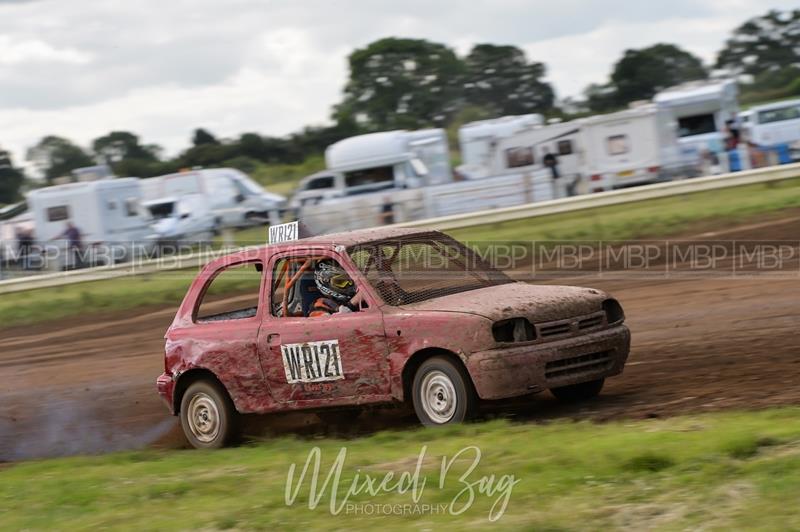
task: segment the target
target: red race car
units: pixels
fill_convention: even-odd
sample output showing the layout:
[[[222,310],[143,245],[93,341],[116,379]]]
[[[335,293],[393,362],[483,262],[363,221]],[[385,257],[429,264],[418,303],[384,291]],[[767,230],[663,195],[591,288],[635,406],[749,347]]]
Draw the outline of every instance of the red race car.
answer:
[[[558,398],[573,400],[598,395],[606,377],[621,373],[629,352],[630,335],[620,303],[599,290],[573,287],[532,285],[515,281],[487,264],[477,253],[441,232],[426,230],[382,228],[295,240],[234,253],[210,262],[194,280],[165,336],[165,371],[157,380],[157,389],[173,414],[178,415],[190,444],[203,448],[221,447],[236,438],[238,414],[304,410],[323,411],[352,410],[361,406],[409,402],[424,425],[443,425],[467,420],[481,401],[521,396],[549,389]]]

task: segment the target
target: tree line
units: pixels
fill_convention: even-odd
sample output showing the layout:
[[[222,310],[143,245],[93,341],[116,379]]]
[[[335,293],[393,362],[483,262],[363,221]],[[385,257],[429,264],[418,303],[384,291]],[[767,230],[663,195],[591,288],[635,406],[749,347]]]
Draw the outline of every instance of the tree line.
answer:
[[[688,81],[708,79],[713,68],[741,78],[743,101],[800,95],[800,10],[773,11],[751,19],[736,28],[724,44],[713,65],[704,65],[701,59],[673,44],[660,43],[640,49],[628,49],[613,65],[607,81],[587,86],[581,98],[557,102],[553,87],[546,80],[546,64],[529,59],[520,47],[478,43],[462,58],[448,45],[420,39],[383,38],[349,54],[349,76],[342,99],[332,110],[333,126],[309,127],[285,137],[264,136],[256,132],[243,133],[236,139],[219,139],[203,128],[195,129],[189,147],[173,158],[164,158],[160,146],[144,143],[135,133],[117,130],[94,140],[89,151],[60,136],[47,136],[28,150],[27,157],[49,181],[76,168],[100,163],[109,165],[116,174],[146,177],[173,172],[185,167],[226,165],[250,171],[261,163],[295,164],[322,152],[330,143],[359,133],[399,128],[446,127],[454,128],[466,121],[505,115],[535,113],[566,118],[579,114],[605,112],[623,108],[633,101],[649,99],[661,89]],[[0,151],[0,204],[17,200],[23,177],[6,152]]]

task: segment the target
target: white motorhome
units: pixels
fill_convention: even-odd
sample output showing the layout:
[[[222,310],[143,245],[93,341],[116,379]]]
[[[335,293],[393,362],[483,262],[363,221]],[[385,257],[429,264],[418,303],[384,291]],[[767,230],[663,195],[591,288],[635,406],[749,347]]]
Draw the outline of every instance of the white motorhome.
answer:
[[[800,159],[800,100],[790,100],[755,106],[749,108],[748,117],[745,127],[747,139],[761,147],[774,147],[781,144],[788,144],[791,154],[791,158],[796,161]]]
[[[580,137],[582,129],[582,121],[577,120],[568,122],[558,122],[525,129],[511,136],[497,140],[486,158],[486,166],[479,170],[478,167],[472,168],[475,178],[479,175],[483,177],[507,175],[533,171],[544,170],[543,159],[549,152],[557,157],[559,174],[571,182],[580,174],[583,161]],[[459,167],[459,170],[466,172],[465,168]]]
[[[290,204],[298,218],[313,233],[322,234],[489,208],[510,206],[553,198],[549,175],[534,171],[519,172],[490,180],[465,181],[453,183],[446,157],[447,141],[443,130],[424,130],[420,132],[394,131],[357,136],[335,143],[326,150],[326,161],[329,169],[307,177],[301,183]],[[424,142],[425,150],[420,150],[418,142]],[[429,168],[438,166],[435,175]]]
[[[582,119],[580,141],[583,157],[581,169],[584,178],[588,178],[590,191],[608,190],[684,177],[690,172],[690,167],[682,156],[673,119],[669,110],[652,104],[644,104],[619,112]]]
[[[348,138],[333,144],[326,149],[325,156],[327,170],[306,177],[299,184],[290,201],[290,207],[294,209],[325,200],[375,193],[437,185],[452,181],[446,132],[441,129],[427,129],[416,131],[400,130],[365,134]]]
[[[154,244],[153,234],[148,221],[141,209],[142,191],[138,178],[120,178],[104,180],[64,184],[33,190],[27,194],[27,203],[33,218],[35,229],[35,240],[40,243],[47,243],[60,237],[67,227],[67,222],[72,223],[81,232],[84,245],[88,248],[97,250],[102,255],[96,258],[96,262],[112,262],[128,260],[138,251],[150,252]],[[55,245],[66,246],[61,240]],[[99,245],[105,245],[105,249],[100,250]],[[66,264],[62,259],[59,266]]]
[[[496,144],[503,139],[515,136],[529,130],[544,125],[544,117],[540,114],[529,114],[525,115],[515,115],[467,123],[460,127],[458,134],[462,165],[457,170],[464,173],[467,178],[479,175],[479,171],[489,167],[496,151]]]
[[[725,126],[727,121],[736,119],[738,111],[738,93],[736,80],[722,80],[690,82],[666,89],[656,94],[653,100],[658,106],[668,109],[676,121],[680,145],[685,158],[693,162],[698,161],[704,151],[718,153],[724,150]]]
[[[229,168],[219,169],[204,169],[181,172],[142,180],[147,203],[174,201],[176,207],[174,211],[177,215],[183,198],[196,195],[204,197],[204,201],[193,199],[191,208],[197,208],[204,203],[204,208],[213,214],[213,229],[253,225],[268,218],[272,223],[279,223],[279,211],[283,208],[286,198],[266,191],[241,171]]]

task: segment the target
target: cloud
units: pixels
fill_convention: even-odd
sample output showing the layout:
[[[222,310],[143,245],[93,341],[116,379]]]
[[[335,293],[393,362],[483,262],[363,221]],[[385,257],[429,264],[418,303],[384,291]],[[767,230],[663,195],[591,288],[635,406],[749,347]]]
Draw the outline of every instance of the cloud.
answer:
[[[354,49],[384,36],[424,38],[449,44],[463,54],[479,41],[523,46],[532,59],[545,62],[559,95],[577,95],[588,83],[605,81],[612,65],[625,48],[649,45],[657,41],[676,42],[710,61],[730,31],[747,18],[773,8],[792,7],[792,2],[781,0],[672,0],[668,3],[615,0],[591,1],[461,0],[405,0],[401,2],[290,0],[140,0],[136,2],[93,2],[89,0],[13,2],[0,1],[0,78],[3,90],[0,100],[0,144],[13,150],[18,162],[26,148],[48,133],[61,134],[87,146],[93,138],[114,129],[128,129],[174,153],[186,146],[192,129],[201,125],[221,136],[234,136],[246,130],[278,135],[327,121],[333,104],[339,100],[347,75],[346,56]]]

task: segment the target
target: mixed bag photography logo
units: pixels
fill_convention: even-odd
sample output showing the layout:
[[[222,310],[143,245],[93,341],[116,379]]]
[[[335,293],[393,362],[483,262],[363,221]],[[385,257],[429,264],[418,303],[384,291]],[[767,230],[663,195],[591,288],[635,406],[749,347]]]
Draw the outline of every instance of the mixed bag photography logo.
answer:
[[[482,450],[476,446],[467,446],[450,455],[436,457],[428,454],[428,446],[422,446],[412,466],[391,471],[378,471],[390,466],[354,467],[347,463],[347,447],[341,447],[330,465],[325,468],[323,452],[319,447],[312,448],[302,463],[293,462],[289,466],[285,488],[285,502],[287,506],[306,507],[310,510],[327,507],[331,515],[375,516],[402,515],[440,515],[459,516],[473,509],[488,507],[485,517],[492,523],[502,518],[508,508],[514,488],[522,480],[513,474],[491,472],[487,474],[480,469]]]

